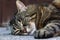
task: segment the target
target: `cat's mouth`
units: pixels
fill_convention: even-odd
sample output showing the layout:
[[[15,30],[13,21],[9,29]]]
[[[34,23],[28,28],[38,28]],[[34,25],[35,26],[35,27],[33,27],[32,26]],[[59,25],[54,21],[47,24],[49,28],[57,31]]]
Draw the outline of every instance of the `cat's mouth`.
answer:
[[[25,28],[21,31],[23,35],[27,35],[29,32],[29,27],[26,25],[22,26]],[[27,29],[28,29],[28,30],[27,31]]]

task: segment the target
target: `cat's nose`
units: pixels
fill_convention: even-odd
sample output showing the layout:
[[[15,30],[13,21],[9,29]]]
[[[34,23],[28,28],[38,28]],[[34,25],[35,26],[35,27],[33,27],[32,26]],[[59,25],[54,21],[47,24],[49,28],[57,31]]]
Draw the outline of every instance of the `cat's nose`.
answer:
[[[27,26],[27,24],[23,24],[23,26]]]

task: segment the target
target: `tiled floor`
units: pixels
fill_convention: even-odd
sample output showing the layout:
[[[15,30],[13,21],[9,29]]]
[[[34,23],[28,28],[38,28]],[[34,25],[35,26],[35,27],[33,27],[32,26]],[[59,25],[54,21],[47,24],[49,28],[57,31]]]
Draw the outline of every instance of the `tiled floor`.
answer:
[[[34,39],[34,37],[32,36],[19,36],[9,35],[9,34],[11,31],[6,28],[0,28],[0,40],[60,40],[60,37],[51,38],[47,39]]]

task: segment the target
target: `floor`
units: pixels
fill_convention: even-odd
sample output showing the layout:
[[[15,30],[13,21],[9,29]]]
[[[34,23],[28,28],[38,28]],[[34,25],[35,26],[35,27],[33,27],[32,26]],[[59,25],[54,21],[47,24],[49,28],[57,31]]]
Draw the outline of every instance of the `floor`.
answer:
[[[0,40],[60,40],[60,37],[56,37],[47,39],[34,39],[34,37],[32,36],[20,36],[10,35],[8,34],[12,32],[10,31],[9,27],[5,28],[7,27],[4,28],[0,28]]]

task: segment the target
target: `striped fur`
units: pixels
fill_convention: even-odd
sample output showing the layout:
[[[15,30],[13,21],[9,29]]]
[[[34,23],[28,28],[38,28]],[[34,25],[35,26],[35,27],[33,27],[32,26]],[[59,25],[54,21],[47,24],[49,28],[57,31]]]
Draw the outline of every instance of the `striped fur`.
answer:
[[[35,31],[35,33],[34,37],[39,39],[44,38],[48,38],[58,36],[60,35],[59,31],[60,33],[60,20],[54,20],[49,23],[43,28],[39,30]]]

